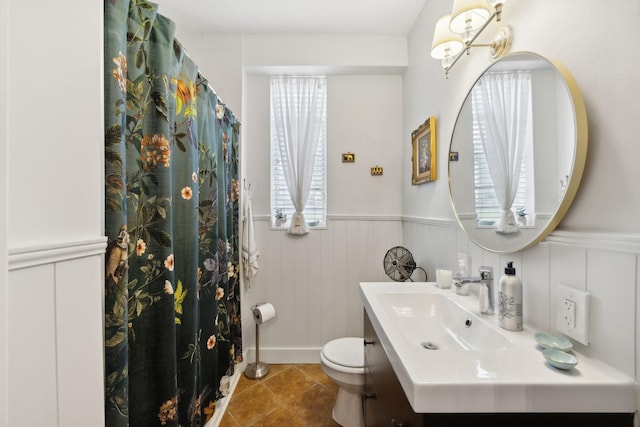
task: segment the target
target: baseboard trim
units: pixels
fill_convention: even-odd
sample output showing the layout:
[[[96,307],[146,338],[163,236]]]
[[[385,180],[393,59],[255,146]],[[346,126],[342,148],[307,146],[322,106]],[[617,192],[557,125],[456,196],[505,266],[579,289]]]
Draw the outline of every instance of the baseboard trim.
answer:
[[[204,427],[218,427],[220,424],[235,390],[236,387],[247,365],[246,350],[243,353],[243,362],[239,363],[235,368],[234,374],[231,379],[230,388],[228,395],[220,399],[216,403],[216,409],[212,418],[208,421],[206,423]]]
[[[8,270],[10,271],[37,266],[97,255],[104,255],[107,244],[107,239],[103,236],[80,241],[59,242],[48,244],[12,248],[8,249]]]

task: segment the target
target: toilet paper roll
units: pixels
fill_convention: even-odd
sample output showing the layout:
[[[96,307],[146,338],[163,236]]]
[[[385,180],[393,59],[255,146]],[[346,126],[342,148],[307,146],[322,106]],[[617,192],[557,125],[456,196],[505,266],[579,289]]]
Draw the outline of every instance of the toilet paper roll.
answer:
[[[276,312],[274,306],[270,303],[265,303],[254,306],[253,309],[252,308],[254,320],[257,324],[261,324],[270,320],[275,317]]]

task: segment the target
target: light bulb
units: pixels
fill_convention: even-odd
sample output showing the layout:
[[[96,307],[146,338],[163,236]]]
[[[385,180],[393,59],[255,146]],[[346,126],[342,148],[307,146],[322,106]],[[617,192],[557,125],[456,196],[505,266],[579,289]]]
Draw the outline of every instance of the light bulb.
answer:
[[[453,62],[453,59],[451,55],[451,51],[448,47],[445,50],[445,56],[442,58],[441,63],[442,68],[446,70],[446,69],[450,68]]]
[[[474,36],[474,32],[473,30],[471,17],[469,16],[466,22],[465,30],[462,35],[463,42],[467,45],[468,45],[473,38]]]

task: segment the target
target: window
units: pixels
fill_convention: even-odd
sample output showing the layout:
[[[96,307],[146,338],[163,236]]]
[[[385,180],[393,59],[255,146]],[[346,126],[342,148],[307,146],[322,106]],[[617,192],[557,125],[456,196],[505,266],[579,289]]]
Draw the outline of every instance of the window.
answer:
[[[299,158],[298,161],[303,160],[304,146],[305,142],[297,140],[294,136],[298,133],[291,116],[310,121],[308,125],[316,131],[317,138],[315,151],[311,151],[305,165],[294,165],[297,174],[301,167],[310,167],[311,179],[308,195],[303,213],[308,227],[326,227],[326,77],[272,77],[271,82],[270,136],[271,154],[271,197],[272,227],[288,228],[295,211],[290,195],[287,179],[287,158],[282,157],[282,152],[289,153],[291,158]],[[283,84],[287,85],[285,91],[274,89],[275,84]],[[309,85],[317,85],[312,88],[314,94],[308,95]]]

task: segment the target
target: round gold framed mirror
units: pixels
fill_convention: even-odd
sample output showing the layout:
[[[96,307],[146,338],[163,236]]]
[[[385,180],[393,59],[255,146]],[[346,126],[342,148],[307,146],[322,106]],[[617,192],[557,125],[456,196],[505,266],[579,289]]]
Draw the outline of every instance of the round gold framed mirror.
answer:
[[[567,69],[558,62],[530,52],[517,52],[504,57],[487,68],[473,85],[460,109],[452,135],[449,153],[449,186],[451,201],[459,224],[473,242],[486,250],[501,253],[514,253],[538,243],[556,228],[568,210],[576,194],[585,167],[587,148],[587,118],[583,99],[575,80]]]

